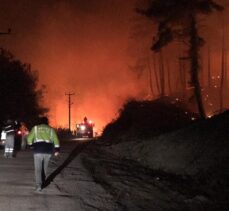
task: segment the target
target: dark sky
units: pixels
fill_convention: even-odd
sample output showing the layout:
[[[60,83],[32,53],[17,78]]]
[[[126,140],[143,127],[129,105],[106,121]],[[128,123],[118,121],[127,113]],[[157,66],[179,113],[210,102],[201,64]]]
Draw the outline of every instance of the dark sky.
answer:
[[[72,107],[72,124],[82,120],[85,115],[96,122],[98,127],[100,128],[114,117],[121,104],[127,97],[139,95],[140,90],[134,78],[128,68],[129,58],[127,53],[129,32],[129,21],[134,13],[134,0],[74,0],[56,1],[52,0],[40,1],[22,0],[18,1],[0,0],[0,30],[3,31],[10,27],[12,30],[13,34],[9,36],[0,37],[0,42],[2,46],[10,50],[15,56],[23,61],[32,65],[32,69],[39,71],[40,79],[40,84],[47,84],[47,92],[45,95],[45,102],[51,109],[50,116],[52,119],[52,123],[58,126],[68,126],[68,109],[66,92],[74,92],[75,94],[72,98],[74,103]]]

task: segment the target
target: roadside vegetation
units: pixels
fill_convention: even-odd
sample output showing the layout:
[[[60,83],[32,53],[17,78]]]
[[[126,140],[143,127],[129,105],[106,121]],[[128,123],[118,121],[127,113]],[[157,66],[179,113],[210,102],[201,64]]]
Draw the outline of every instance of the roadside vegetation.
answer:
[[[131,100],[125,103],[119,113],[119,117],[106,126],[104,130],[101,138],[105,140],[108,139],[110,144],[129,141],[146,139],[176,130],[182,128],[191,124],[200,117],[199,115],[190,111],[189,110],[184,103],[180,102],[178,99],[174,99],[169,97],[163,97],[152,101],[147,100],[143,101]]]
[[[33,125],[37,120],[40,115],[47,113],[48,109],[43,107],[41,103],[43,96],[44,87],[38,89],[38,72],[31,69],[31,66],[22,62],[14,57],[9,51],[0,48],[0,97],[1,101],[0,112],[0,124],[2,124],[8,119],[26,122],[29,127]]]

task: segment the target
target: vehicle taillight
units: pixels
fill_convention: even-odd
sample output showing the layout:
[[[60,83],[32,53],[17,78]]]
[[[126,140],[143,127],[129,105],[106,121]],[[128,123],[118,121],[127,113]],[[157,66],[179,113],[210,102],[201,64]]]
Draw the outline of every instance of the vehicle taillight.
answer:
[[[21,135],[22,133],[19,129],[17,132],[18,135]]]

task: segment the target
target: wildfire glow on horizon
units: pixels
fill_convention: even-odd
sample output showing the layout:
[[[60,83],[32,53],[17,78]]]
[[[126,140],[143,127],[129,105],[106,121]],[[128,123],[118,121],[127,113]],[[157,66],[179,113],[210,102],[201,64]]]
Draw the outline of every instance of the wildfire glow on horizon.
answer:
[[[146,99],[149,94],[148,74],[147,66],[142,77],[138,78],[138,74],[132,70],[138,59],[144,56],[145,52],[149,51],[154,32],[140,36],[138,41],[131,39],[137,15],[134,10],[136,6],[135,1],[131,0],[124,1],[120,0],[81,0],[57,1],[50,0],[34,2],[27,0],[21,0],[17,7],[6,0],[2,0],[0,7],[0,30],[12,28],[12,35],[5,37],[0,37],[0,42],[4,48],[8,49],[23,62],[31,64],[33,70],[39,70],[39,83],[46,86],[43,103],[50,109],[49,115],[52,126],[68,128],[68,98],[65,93],[75,93],[71,97],[71,128],[74,129],[77,123],[81,122],[85,116],[93,121],[98,131],[102,130],[105,125],[114,119],[125,101],[130,98]],[[211,57],[212,77],[217,77],[220,73],[222,40],[221,19],[218,14],[209,17],[206,26],[200,29],[206,42],[202,52],[201,64],[204,71],[204,77],[206,80],[207,56],[207,47],[211,45]],[[170,45],[164,52],[165,63],[170,65],[172,90],[176,90],[177,83],[178,58],[180,52],[175,52],[178,48]],[[153,81],[154,94],[153,98],[157,97],[156,80]],[[225,38],[229,32],[229,27],[225,25]],[[225,39],[225,52],[228,50],[228,40]],[[225,23],[229,17],[225,11]],[[216,100],[205,101],[214,104]],[[147,25],[142,26],[151,29],[147,21]],[[189,71],[185,63],[187,76]],[[212,93],[204,93],[207,95]]]

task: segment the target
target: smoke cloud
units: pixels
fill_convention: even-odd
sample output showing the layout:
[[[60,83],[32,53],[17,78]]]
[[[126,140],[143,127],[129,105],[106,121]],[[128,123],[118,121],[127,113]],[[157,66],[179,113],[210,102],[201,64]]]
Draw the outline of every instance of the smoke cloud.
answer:
[[[23,62],[30,63],[33,70],[38,70],[40,85],[46,85],[46,91],[44,95],[44,105],[50,108],[49,117],[50,115],[52,125],[58,127],[68,127],[68,100],[67,93],[75,93],[71,97],[72,104],[71,107],[71,126],[73,130],[76,123],[81,121],[86,116],[93,121],[100,132],[106,124],[116,117],[117,113],[126,99],[133,97],[139,98],[146,96],[148,91],[147,78],[143,77],[140,81],[134,72],[130,70],[129,65],[134,64],[138,56],[142,57],[144,53],[150,48],[153,32],[151,33],[151,23],[147,22],[145,26],[147,33],[134,44],[144,48],[144,52],[141,50],[133,50],[134,46],[130,41],[130,33],[133,28],[133,17],[137,17],[134,10],[135,6],[135,0],[68,0],[64,1],[60,0],[33,1],[25,0],[15,1],[1,0],[0,7],[0,30],[4,31],[11,27],[13,34],[9,36],[0,36],[0,45],[5,48],[10,50],[13,54]],[[216,63],[213,72],[217,73],[219,65],[221,48],[221,40],[222,34],[220,30],[222,19],[216,14],[203,21],[203,28],[200,22],[200,30],[207,42],[210,43]],[[176,64],[171,67],[171,72],[177,71],[177,59],[179,52],[173,53],[178,49],[169,47],[166,57],[171,64]],[[228,13],[224,11],[225,37],[227,37],[228,31]],[[225,45],[227,50],[227,42]],[[206,63],[205,59],[202,61]]]
[[[6,31],[8,27],[12,27],[13,34],[7,37],[1,37],[3,46],[13,52],[15,56],[23,61],[32,65],[32,69],[38,70],[40,85],[44,84],[47,88],[44,97],[44,104],[50,108],[49,116],[53,125],[59,127],[68,127],[68,98],[66,93],[75,93],[71,97],[72,104],[71,111],[72,129],[74,129],[76,122],[79,122],[86,116],[94,121],[96,127],[100,130],[115,117],[122,104],[128,97],[139,96],[141,93],[140,85],[133,73],[128,69],[129,59],[127,49],[128,45],[129,29],[129,19],[134,11],[133,1],[110,0],[64,1],[54,1],[50,0],[41,2],[32,2],[28,0],[24,0],[12,5],[7,1],[2,2],[0,10],[0,28]]]

